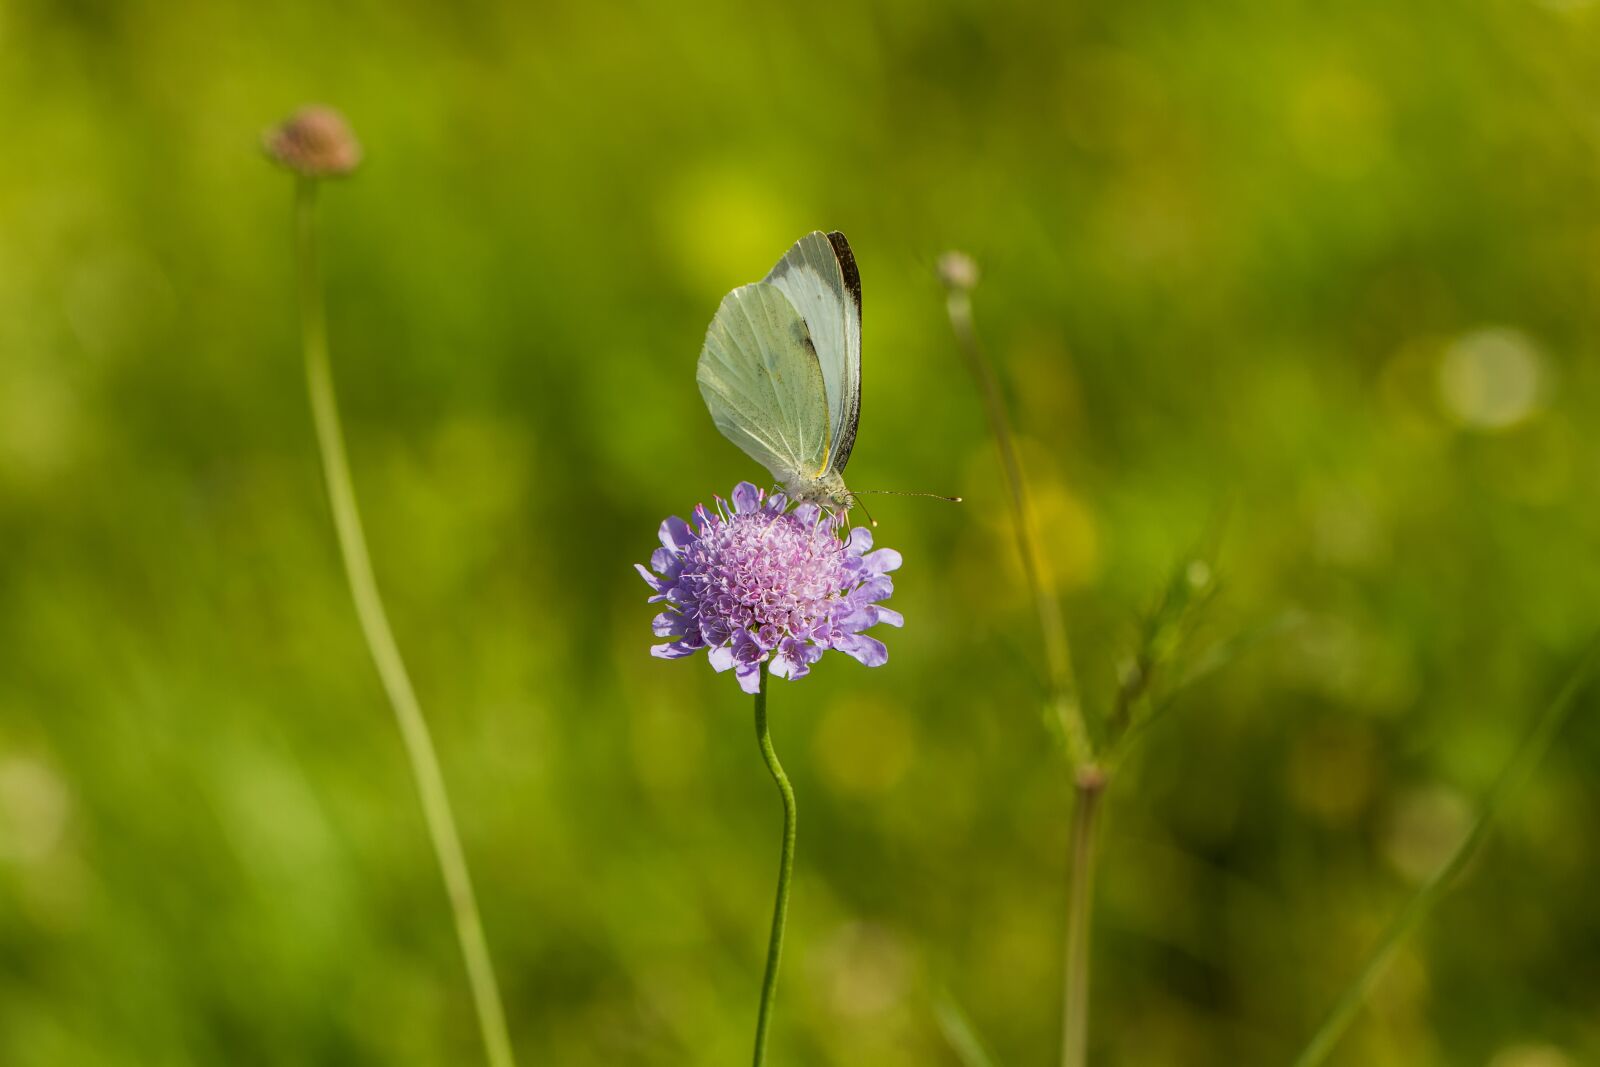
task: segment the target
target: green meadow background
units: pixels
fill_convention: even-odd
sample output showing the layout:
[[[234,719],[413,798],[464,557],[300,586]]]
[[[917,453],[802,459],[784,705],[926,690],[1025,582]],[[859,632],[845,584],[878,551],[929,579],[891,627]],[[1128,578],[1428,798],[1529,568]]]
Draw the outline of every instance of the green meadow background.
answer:
[[[362,169],[321,198],[334,367],[377,574],[442,756],[523,1065],[724,1065],[747,1058],[775,874],[780,810],[753,741],[750,702],[702,661],[652,660],[643,562],[662,518],[763,474],[716,433],[694,387],[694,360],[716,302],[813,227],[848,233],[865,283],[864,413],[850,483],[962,493],[963,506],[880,497],[878,542],[902,550],[890,664],[872,672],[840,656],[772,694],[775,740],[800,797],[800,851],[771,1061],[797,1065],[955,1065],[937,1007],[958,1002],[1003,1067],[1055,1062],[1071,780],[1040,719],[1044,662],[979,397],[949,331],[934,263],[952,246],[978,259],[977,322],[1005,384],[1089,707],[1103,710],[1159,590],[1202,552],[1219,588],[1185,656],[1222,661],[1145,732],[1111,786],[1095,920],[1092,1061],[1108,1065],[1287,1064],[1393,911],[1445,855],[1530,720],[1570,671],[1600,620],[1600,11],[1590,0],[1131,3],[243,4],[13,0],[0,6],[0,1057],[6,1066],[481,1063],[464,971],[406,761],[343,583],[308,416],[294,320],[289,177],[262,161],[260,131],[309,100],[343,108],[367,150]],[[1502,829],[1384,980],[1334,1060],[1343,1065],[1554,1067],[1600,1062],[1600,700],[1586,697]]]

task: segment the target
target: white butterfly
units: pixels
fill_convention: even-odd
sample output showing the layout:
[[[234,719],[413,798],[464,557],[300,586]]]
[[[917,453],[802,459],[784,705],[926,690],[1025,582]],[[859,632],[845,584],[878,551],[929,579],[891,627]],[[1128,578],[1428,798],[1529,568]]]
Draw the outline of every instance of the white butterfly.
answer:
[[[763,280],[735,289],[724,298],[710,326],[699,360],[697,382],[718,430],[769,471],[793,499],[848,509],[855,499],[842,480],[860,421],[861,285],[854,257],[843,233],[815,231],[798,240]]]

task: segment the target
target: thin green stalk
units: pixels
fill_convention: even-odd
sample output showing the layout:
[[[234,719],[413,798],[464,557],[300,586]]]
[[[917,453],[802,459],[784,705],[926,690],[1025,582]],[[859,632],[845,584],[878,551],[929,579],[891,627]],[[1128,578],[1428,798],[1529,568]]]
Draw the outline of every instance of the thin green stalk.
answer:
[[[784,823],[777,888],[766,965],[758,1013],[753,1062],[754,1067],[760,1067],[764,1061],[772,1008],[775,995],[785,926],[796,839],[796,805],[793,790],[773,748],[768,725],[767,710],[768,670],[765,663],[761,667],[759,689],[755,697],[755,728],[758,744],[767,767],[777,786],[784,807]]]
[[[1496,818],[1537,767],[1556,736],[1577,696],[1586,687],[1600,658],[1600,638],[1595,639],[1562,689],[1534,720],[1530,730],[1486,796],[1475,823],[1444,864],[1405,905],[1376,944],[1355,980],[1347,986],[1295,1062],[1293,1067],[1311,1067],[1323,1063],[1401,947],[1447,891],[1484,842]]]
[[[948,990],[940,989],[934,1007],[936,1020],[946,1040],[964,1067],[995,1067],[995,1063],[964,1011]]]
[[[1097,816],[1106,780],[1102,773],[1091,767],[1079,773],[1076,782],[1076,794],[1070,846],[1071,860],[1065,964],[1062,1053],[1062,1067],[1083,1067],[1087,1056],[1089,994],[1090,942]]]
[[[315,231],[316,179],[300,178],[297,185],[296,218],[300,313],[309,396],[328,494],[347,577],[363,635],[393,708],[416,783],[426,823],[447,890],[490,1067],[515,1067],[506,1022],[470,877],[435,749],[381,602],[364,537],[345,451],[329,361],[322,296],[317,265]]]
[[[978,337],[972,312],[971,289],[976,280],[976,267],[964,259],[960,262],[946,261],[947,311],[958,345],[980,387],[990,428],[1001,460],[1019,555],[1036,607],[1048,665],[1052,703],[1076,778],[1069,880],[1068,923],[1064,966],[1062,1067],[1082,1067],[1087,1048],[1089,981],[1089,932],[1095,861],[1094,837],[1103,794],[1108,782],[1108,772],[1097,764],[1084,717],[1072,663],[1067,631],[1059,603],[1045,576],[1044,563],[1037,547],[1025,482],[1001,388]]]
[[[1076,684],[1067,632],[1058,600],[1045,579],[1043,561],[1033,538],[1034,527],[1021,467],[1001,389],[975,331],[969,287],[953,284],[948,287],[947,310],[958,344],[980,386],[986,413],[1001,461],[1019,556],[1038,613],[1049,675],[1052,701],[1074,768],[1091,764],[1093,756]]]

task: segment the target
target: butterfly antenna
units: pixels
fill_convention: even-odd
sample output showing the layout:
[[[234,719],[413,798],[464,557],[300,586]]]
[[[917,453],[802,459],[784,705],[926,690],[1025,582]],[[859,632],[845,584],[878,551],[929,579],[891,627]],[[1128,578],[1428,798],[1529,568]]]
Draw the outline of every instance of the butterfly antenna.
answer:
[[[861,501],[859,493],[853,492],[850,495],[852,505],[860,508],[866,516],[870,526],[874,528],[878,527],[877,521],[871,516],[870,512],[866,507],[863,501]]]
[[[854,494],[858,496],[862,494],[892,495],[922,497],[940,500],[953,503],[963,503],[963,498],[959,496],[953,496],[921,491],[879,490],[866,489],[868,490],[855,490]]]

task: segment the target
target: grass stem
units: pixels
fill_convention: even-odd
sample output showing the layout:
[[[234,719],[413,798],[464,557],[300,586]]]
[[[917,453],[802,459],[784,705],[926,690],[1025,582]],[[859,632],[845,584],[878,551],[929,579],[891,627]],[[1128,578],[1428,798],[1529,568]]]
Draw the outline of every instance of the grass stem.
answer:
[[[344,446],[329,359],[324,312],[316,251],[316,179],[300,178],[297,185],[295,216],[303,348],[311,409],[331,508],[349,586],[363,635],[394,711],[415,780],[426,823],[445,884],[490,1067],[515,1067],[504,1013],[475,896],[435,748],[389,624],[374,578]]]
[[[947,311],[957,343],[977,381],[1001,463],[1019,556],[1038,616],[1047,663],[1051,702],[1075,777],[1063,998],[1062,1067],[1082,1067],[1087,1047],[1090,966],[1089,935],[1095,859],[1094,841],[1097,818],[1109,776],[1096,762],[1079,695],[1064,617],[1037,545],[1027,489],[1000,384],[979,340],[972,311],[971,290],[977,276],[975,267],[964,271],[946,271]]]
[[[1492,825],[1512,797],[1522,788],[1550,747],[1573,703],[1589,682],[1600,659],[1600,637],[1596,638],[1555,698],[1536,717],[1524,739],[1487,794],[1476,820],[1446,861],[1401,909],[1369,954],[1357,977],[1346,987],[1294,1063],[1294,1067],[1314,1067],[1324,1062],[1400,949],[1448,890],[1482,845]]]
[[[980,388],[987,417],[1000,457],[1016,541],[1024,575],[1034,599],[1044,645],[1053,707],[1075,769],[1092,763],[1092,751],[1080,701],[1064,618],[1035,540],[1034,527],[1025,481],[1000,385],[976,333],[969,287],[950,285],[947,297],[947,312],[959,346]]]
[[[1079,771],[1075,784],[1075,802],[1071,833],[1068,912],[1063,999],[1062,1067],[1084,1067],[1087,1055],[1089,1003],[1090,940],[1097,822],[1107,778],[1099,769],[1092,766]]]

